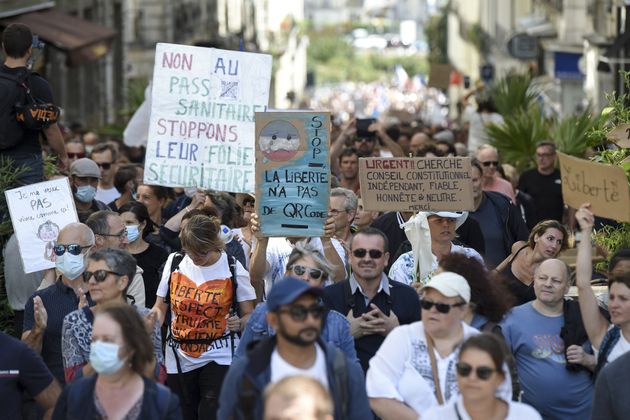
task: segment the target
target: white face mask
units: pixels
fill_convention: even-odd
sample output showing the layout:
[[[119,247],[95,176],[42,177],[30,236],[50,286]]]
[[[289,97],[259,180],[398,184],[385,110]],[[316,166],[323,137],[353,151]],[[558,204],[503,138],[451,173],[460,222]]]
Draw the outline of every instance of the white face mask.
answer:
[[[192,198],[196,192],[197,191],[197,187],[185,187],[184,189],[184,193],[188,198]]]
[[[97,373],[101,374],[110,375],[119,371],[123,366],[125,361],[118,356],[120,347],[118,344],[99,341],[96,341],[91,344],[89,359],[91,365]]]
[[[86,256],[82,253],[78,255],[74,255],[67,251],[63,255],[59,256],[56,256],[55,264],[57,269],[62,273],[62,275],[70,280],[75,280],[82,274],[86,267]]]

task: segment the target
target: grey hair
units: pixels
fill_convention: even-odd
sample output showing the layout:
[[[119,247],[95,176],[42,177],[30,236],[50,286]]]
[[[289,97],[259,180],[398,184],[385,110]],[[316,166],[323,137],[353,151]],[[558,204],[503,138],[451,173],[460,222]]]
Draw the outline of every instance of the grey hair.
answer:
[[[303,241],[301,241],[296,243],[287,261],[286,268],[287,269],[295,264],[300,259],[306,256],[310,256],[320,270],[321,269],[325,274],[325,280],[331,277],[333,270],[331,265],[319,249],[310,243]]]
[[[356,211],[358,207],[358,198],[356,194],[352,191],[348,189],[340,187],[331,189],[331,197],[345,197],[345,210],[349,212]]]
[[[110,228],[108,221],[109,216],[119,216],[119,214],[110,210],[101,210],[91,214],[86,221],[87,226],[90,228],[95,235],[109,234]]]
[[[110,270],[122,276],[125,275],[128,277],[128,281],[127,286],[123,292],[123,296],[126,296],[129,287],[136,273],[136,261],[132,255],[128,252],[120,249],[112,248],[104,248],[96,251],[89,255],[87,259],[94,261],[104,261]]]

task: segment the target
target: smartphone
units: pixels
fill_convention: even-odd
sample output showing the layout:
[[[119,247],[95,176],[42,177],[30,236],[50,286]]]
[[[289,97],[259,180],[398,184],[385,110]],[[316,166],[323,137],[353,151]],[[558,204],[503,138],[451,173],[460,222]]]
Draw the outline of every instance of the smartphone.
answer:
[[[357,133],[357,137],[362,138],[371,138],[375,137],[376,133],[374,132],[369,132],[368,129],[369,126],[376,121],[374,118],[368,118],[366,119],[357,119],[356,123]]]

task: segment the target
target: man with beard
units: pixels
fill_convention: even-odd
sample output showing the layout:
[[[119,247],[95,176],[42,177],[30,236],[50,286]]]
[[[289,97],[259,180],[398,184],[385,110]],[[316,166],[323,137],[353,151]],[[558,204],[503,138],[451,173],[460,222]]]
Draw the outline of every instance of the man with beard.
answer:
[[[217,417],[223,419],[262,418],[264,410],[262,397],[266,386],[290,376],[303,375],[319,381],[334,398],[335,418],[362,419],[372,418],[366,394],[363,374],[358,364],[347,359],[342,351],[332,345],[320,340],[322,321],[326,308],[320,299],[324,293],[322,288],[309,286],[306,282],[289,277],[273,286],[266,301],[269,311],[267,317],[268,323],[276,330],[276,335],[253,344],[245,357],[233,362],[224,380],[219,401],[219,410]]]
[[[351,333],[355,339],[355,348],[362,367],[366,371],[369,366],[369,362],[383,342],[387,334],[395,327],[402,324],[408,324],[420,320],[420,306],[417,293],[408,285],[390,279],[383,273],[389,257],[387,236],[376,228],[368,227],[355,234],[350,243],[350,264],[352,268],[352,275],[346,280],[326,288],[326,297],[330,308],[348,316]]]

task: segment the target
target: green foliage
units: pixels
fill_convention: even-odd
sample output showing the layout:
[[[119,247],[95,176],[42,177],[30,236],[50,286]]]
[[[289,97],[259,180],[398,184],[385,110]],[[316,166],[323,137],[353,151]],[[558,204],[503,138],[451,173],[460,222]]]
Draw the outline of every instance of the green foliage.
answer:
[[[429,18],[425,27],[425,34],[429,49],[429,61],[438,64],[448,64],[448,14],[449,6],[445,6],[438,15],[432,16]]]
[[[531,77],[527,74],[510,73],[498,81],[490,93],[497,111],[505,117],[513,113],[530,109],[534,105],[539,91],[531,85]]]
[[[486,128],[487,133],[490,138],[490,143],[500,151],[503,161],[508,162],[513,165],[520,171],[527,169],[535,163],[534,159],[536,144],[548,138],[549,132],[549,125],[542,115],[540,110],[536,105],[526,110],[519,109],[510,114],[504,114],[504,125],[491,125]]]
[[[618,250],[622,248],[630,248],[630,223],[621,223],[620,226],[612,227],[614,226],[606,226],[601,229],[594,232],[593,237],[594,243],[604,248],[607,252],[609,257],[608,260],[597,264],[596,269],[604,271],[607,269],[610,257]]]
[[[584,153],[589,147],[594,146],[593,142],[589,134],[590,130],[598,126],[599,118],[593,117],[589,109],[581,114],[566,117],[559,121],[554,119],[551,124],[550,137],[554,142],[558,150],[564,153],[578,157],[584,157]]]
[[[0,244],[5,243],[2,239],[7,238],[13,233],[13,229],[9,214],[4,191],[16,187],[16,181],[20,175],[24,173],[26,169],[22,167],[16,170],[13,166],[13,161],[10,159],[6,159],[0,156],[0,190],[3,194],[0,194]]]

